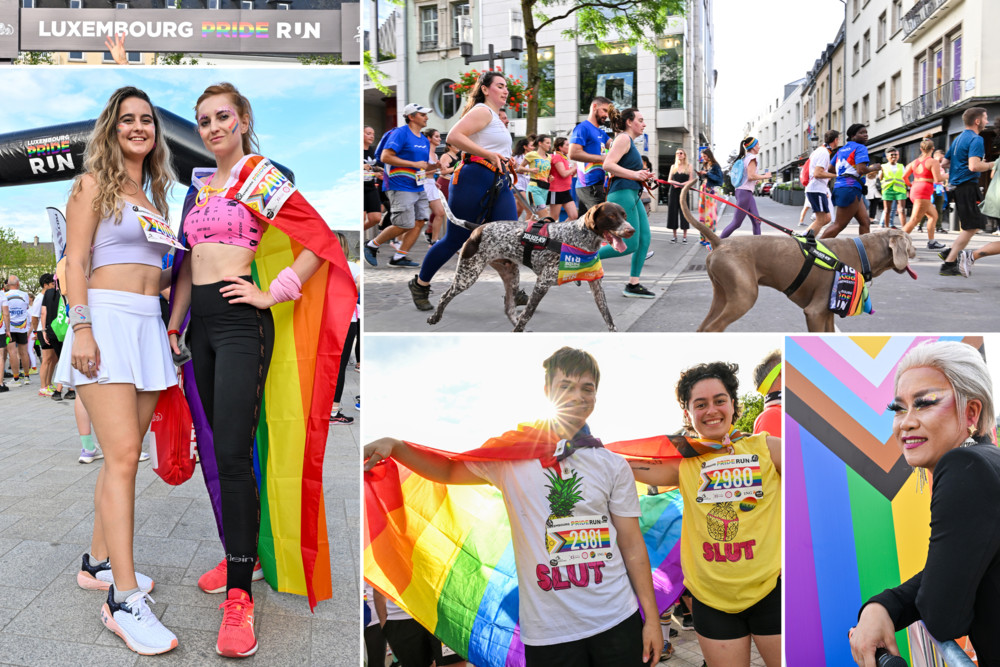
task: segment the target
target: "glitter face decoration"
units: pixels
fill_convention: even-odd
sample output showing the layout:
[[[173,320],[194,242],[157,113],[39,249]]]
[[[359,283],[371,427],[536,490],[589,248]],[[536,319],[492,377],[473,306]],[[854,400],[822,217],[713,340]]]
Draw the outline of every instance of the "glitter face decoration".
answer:
[[[938,369],[929,367],[916,367],[901,373],[896,388],[896,395],[888,409],[894,413],[893,434],[909,465],[933,470],[937,462],[943,455],[963,442],[968,435],[967,424],[968,416],[958,414],[956,397],[947,379]]]

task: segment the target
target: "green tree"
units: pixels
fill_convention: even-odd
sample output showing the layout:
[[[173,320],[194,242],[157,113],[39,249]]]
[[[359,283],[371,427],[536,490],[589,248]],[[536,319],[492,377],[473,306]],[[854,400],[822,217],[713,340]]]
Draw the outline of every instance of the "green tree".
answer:
[[[753,425],[758,415],[762,412],[764,405],[764,397],[756,392],[743,395],[740,399],[741,413],[735,424],[736,428],[742,432],[748,434],[753,432]]]
[[[199,60],[192,56],[185,59],[185,54],[181,53],[159,53],[156,58],[156,64],[161,65],[199,65]],[[202,58],[204,54],[197,54]]]
[[[656,36],[666,31],[670,15],[683,15],[687,0],[521,0],[525,37],[525,52],[527,60],[527,86],[536,92],[528,102],[527,133],[537,133],[538,106],[541,90],[541,79],[538,58],[538,35],[541,30],[556,21],[576,15],[577,27],[562,31],[565,38],[591,41],[600,48],[608,47],[607,37],[613,34],[616,41],[623,41],[632,46],[641,45],[657,53]]]
[[[25,51],[27,52],[20,52],[13,64],[36,65],[44,64],[51,65],[55,64],[52,57],[52,52]]]
[[[344,65],[341,54],[304,54],[298,56],[299,62],[303,65]]]
[[[6,228],[0,227],[0,280],[6,281],[7,277],[12,274],[18,277],[24,290],[33,294],[39,290],[38,279],[44,273],[55,273],[55,257],[51,251],[22,244],[13,228]]]

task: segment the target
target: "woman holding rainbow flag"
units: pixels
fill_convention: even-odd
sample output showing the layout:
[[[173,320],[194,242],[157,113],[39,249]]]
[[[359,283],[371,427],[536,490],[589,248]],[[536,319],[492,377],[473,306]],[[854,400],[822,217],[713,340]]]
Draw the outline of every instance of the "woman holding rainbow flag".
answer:
[[[698,437],[685,439],[675,448],[682,458],[632,459],[630,463],[637,481],[654,486],[679,486],[684,502],[681,542],[681,560],[685,586],[693,597],[693,622],[708,667],[751,665],[751,635],[767,667],[781,665],[781,440],[764,433],[746,436],[733,426],[739,415],[737,365],[724,362],[703,363],[683,371],[676,387],[676,396],[684,412],[685,428]],[[612,448],[628,455],[640,455],[641,447]]]
[[[226,657],[245,657],[257,652],[250,581],[266,577],[273,587],[309,595],[310,602],[330,596],[328,553],[322,505],[321,467],[334,388],[328,378],[335,377],[357,292],[336,236],[279,169],[254,152],[257,146],[250,103],[232,84],[223,83],[206,88],[195,105],[199,135],[216,160],[216,169],[195,169],[182,216],[182,232],[191,256],[180,253],[175,263],[175,286],[168,335],[175,355],[180,355],[180,330],[185,321],[193,366],[185,368],[185,385],[197,433],[201,462],[224,541],[225,559],[199,579],[199,587],[207,593],[227,592],[216,651]],[[302,522],[301,553],[292,553],[270,530]],[[280,378],[267,378],[273,356]],[[269,557],[258,564],[258,544]],[[282,474],[280,489],[268,475]],[[255,457],[263,476],[258,489]],[[268,530],[261,534],[262,509]],[[257,287],[269,283],[267,292]]]

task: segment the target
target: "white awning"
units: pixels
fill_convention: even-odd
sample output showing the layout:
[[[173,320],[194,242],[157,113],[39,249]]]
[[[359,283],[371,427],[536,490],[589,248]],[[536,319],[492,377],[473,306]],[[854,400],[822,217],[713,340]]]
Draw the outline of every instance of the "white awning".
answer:
[[[922,138],[928,134],[936,134],[943,130],[941,123],[933,127],[925,128],[907,135],[893,138],[888,141],[884,141],[874,146],[868,146],[868,152],[872,153],[894,145],[901,145]]]

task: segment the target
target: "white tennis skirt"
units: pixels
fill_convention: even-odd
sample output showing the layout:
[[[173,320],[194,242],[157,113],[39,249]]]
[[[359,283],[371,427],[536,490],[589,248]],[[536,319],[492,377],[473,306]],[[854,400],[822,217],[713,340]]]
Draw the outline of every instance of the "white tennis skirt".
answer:
[[[53,382],[75,387],[96,382],[100,384],[113,383],[133,384],[138,391],[159,391],[177,384],[176,374],[163,321],[158,296],[149,296],[114,290],[89,289],[88,300],[93,322],[92,331],[100,353],[96,379],[91,379],[72,367],[73,332],[71,327],[67,332]]]
[[[434,179],[428,177],[424,182],[424,188],[428,198],[428,201],[434,201],[442,198],[442,194]]]

